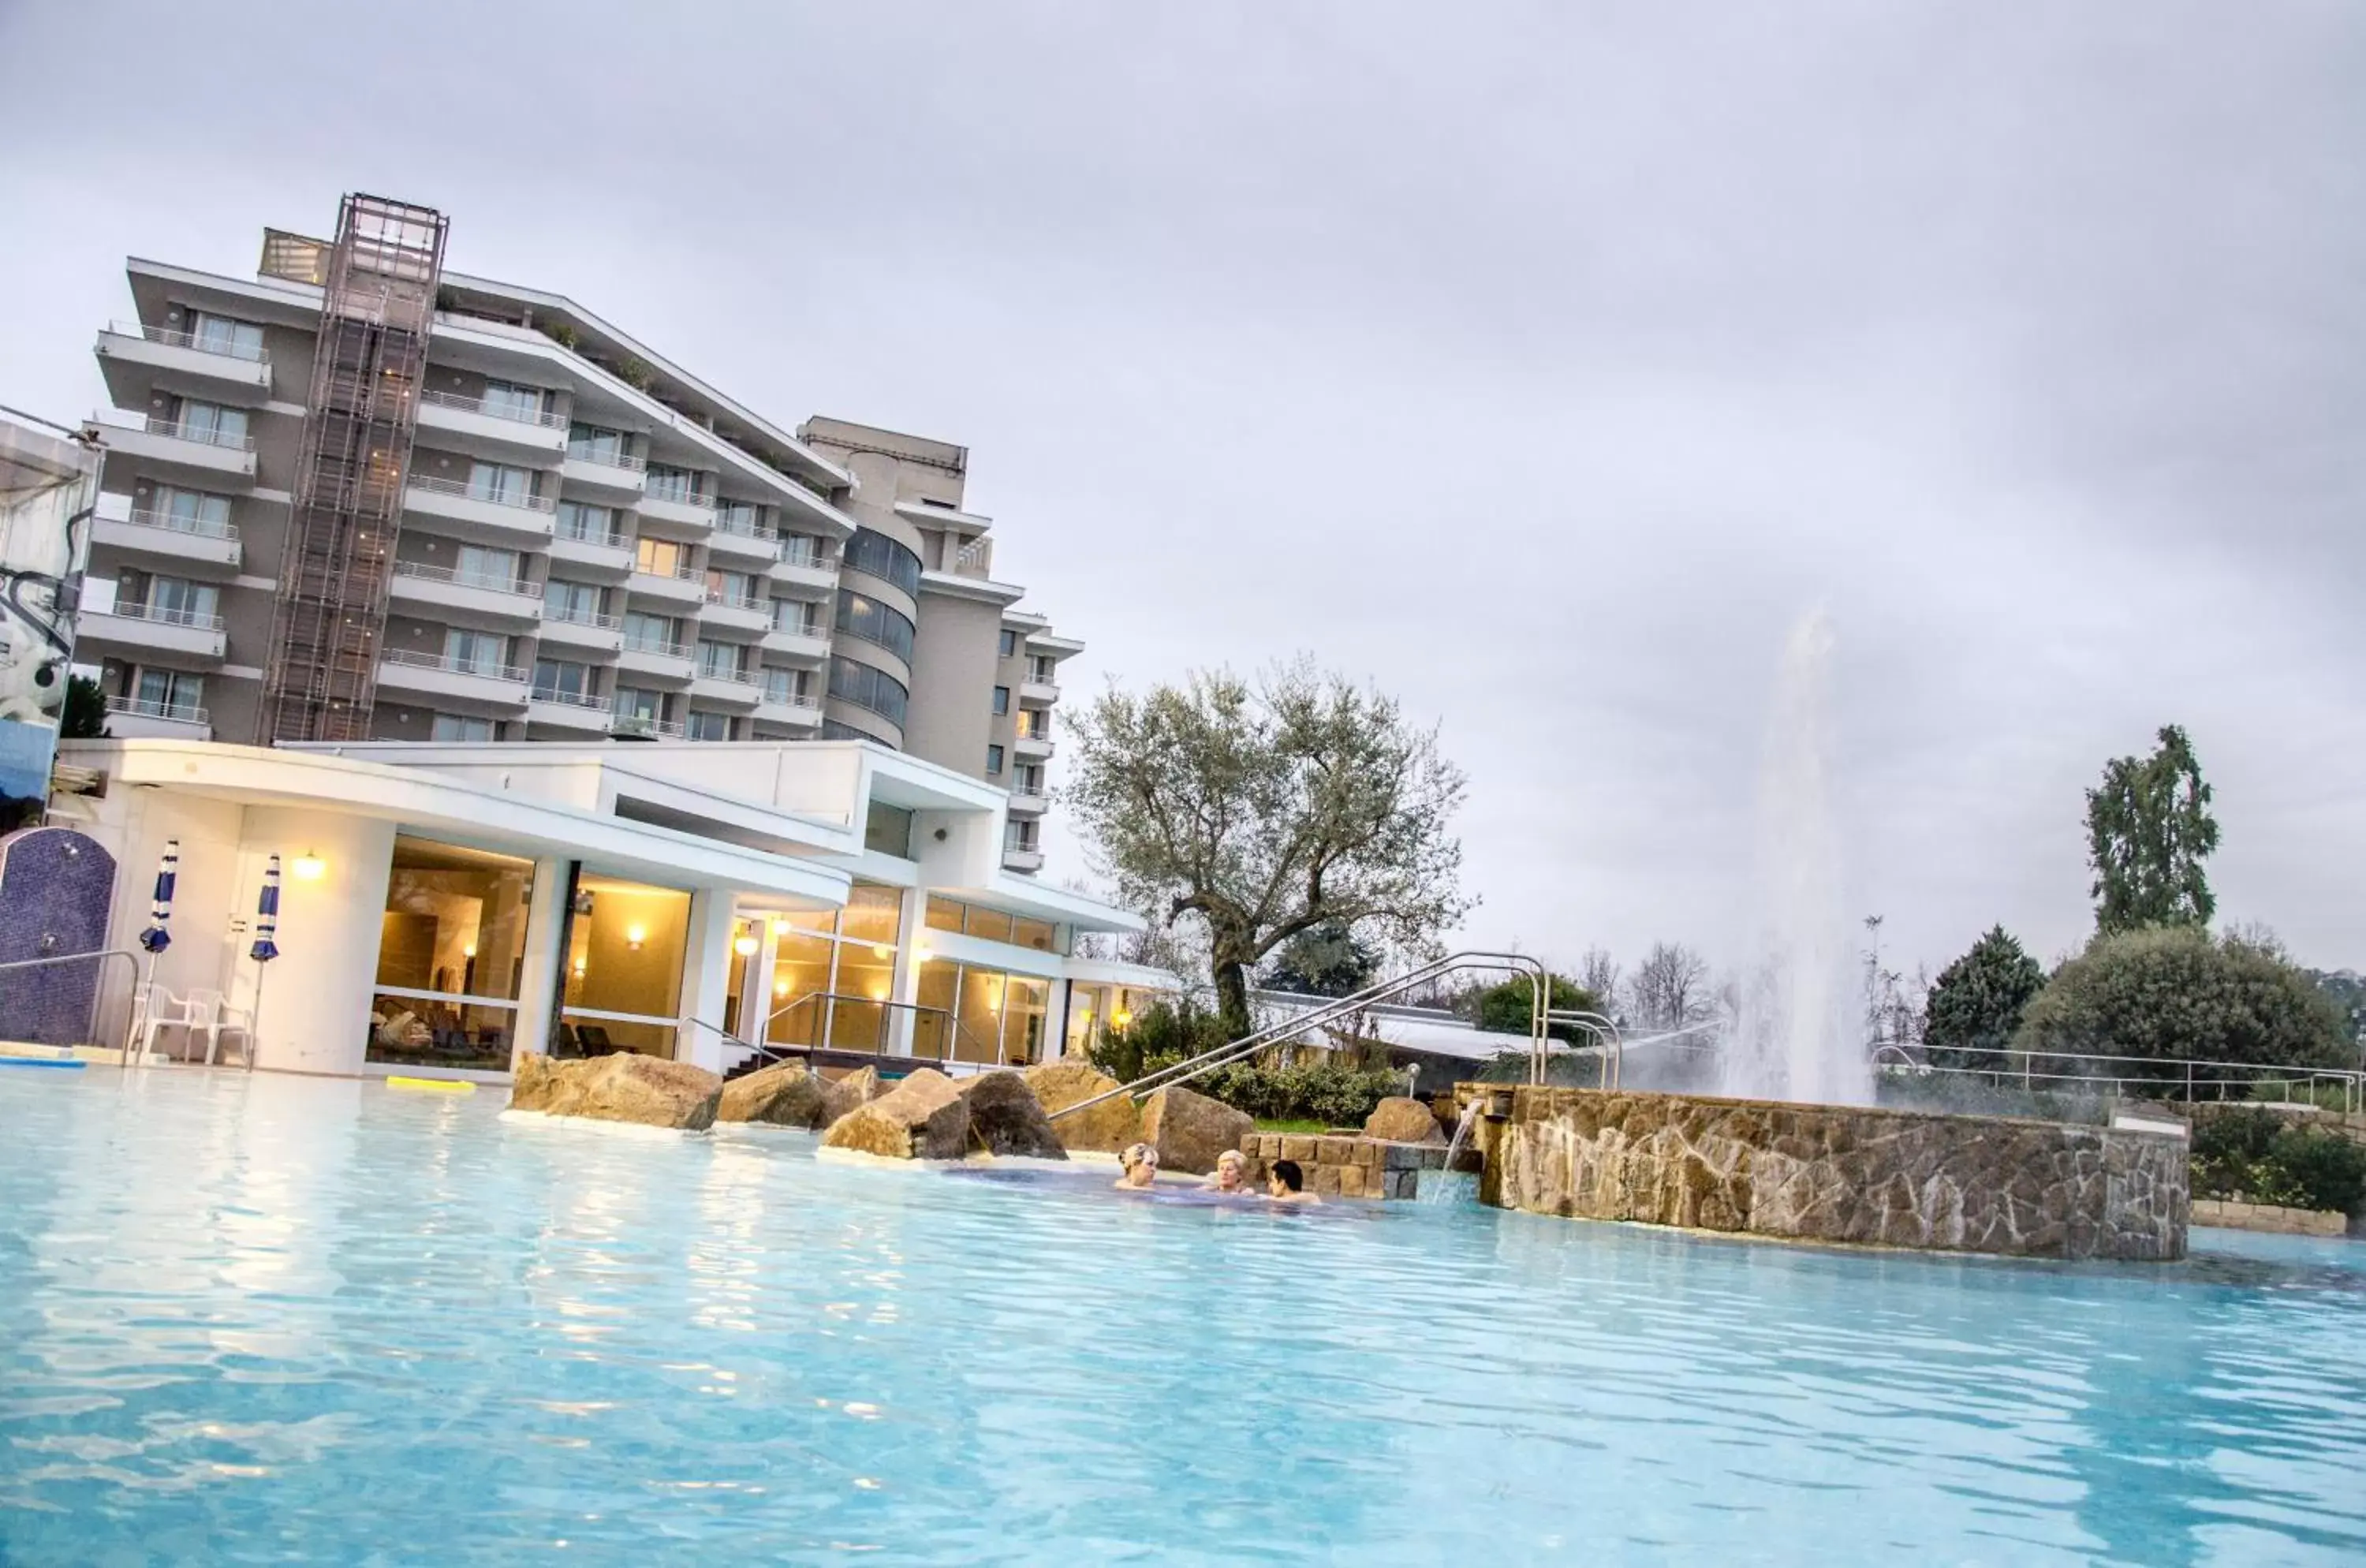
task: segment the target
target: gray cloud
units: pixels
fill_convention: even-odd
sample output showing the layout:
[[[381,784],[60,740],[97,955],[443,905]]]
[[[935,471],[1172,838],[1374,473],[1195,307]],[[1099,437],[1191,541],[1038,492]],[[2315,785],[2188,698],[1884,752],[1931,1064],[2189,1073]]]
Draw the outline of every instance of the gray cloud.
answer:
[[[168,29],[165,7],[21,4],[0,12],[0,200],[20,242],[0,258],[6,397],[72,413],[97,400],[89,329],[120,310],[126,251],[242,271],[263,224],[323,229],[342,189],[376,189],[446,207],[457,267],[563,288],[784,421],[821,409],[969,442],[977,504],[1002,519],[998,565],[1091,646],[1084,674],[1144,681],[1217,660],[1253,667],[1305,647],[1402,694],[1471,771],[1472,935],[1561,953],[1681,936],[1733,953],[1767,688],[1786,626],[1817,603],[1838,623],[1839,765],[1856,904],[1887,912],[1891,950],[1940,964],[1996,919],[2053,953],[2085,929],[2079,793],[2107,758],[2181,720],[2222,791],[2224,911],[2274,923],[2313,962],[2366,962],[2366,919],[2346,874],[2366,850],[2366,733],[2352,607],[2366,558],[2366,337],[2365,15],[2328,4],[2056,8],[1890,5],[1485,6],[1453,17],[1414,6],[505,7],[430,2],[391,25],[364,11],[257,5],[208,18],[207,61],[158,92],[103,91],[90,63]]]

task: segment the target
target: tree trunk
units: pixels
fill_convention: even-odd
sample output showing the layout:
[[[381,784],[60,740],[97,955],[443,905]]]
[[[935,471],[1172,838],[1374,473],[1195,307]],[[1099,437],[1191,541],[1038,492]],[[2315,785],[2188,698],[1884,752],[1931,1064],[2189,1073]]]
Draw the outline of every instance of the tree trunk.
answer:
[[[1236,958],[1228,957],[1220,951],[1211,956],[1211,967],[1217,997],[1218,1015],[1223,1025],[1226,1040],[1239,1040],[1252,1032],[1245,964]]]

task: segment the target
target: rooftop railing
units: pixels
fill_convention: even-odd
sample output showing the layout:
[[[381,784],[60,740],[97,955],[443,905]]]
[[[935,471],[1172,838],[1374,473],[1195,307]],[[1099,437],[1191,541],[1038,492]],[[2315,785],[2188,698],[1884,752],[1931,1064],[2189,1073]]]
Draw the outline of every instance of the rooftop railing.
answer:
[[[245,344],[214,335],[193,333],[183,330],[143,323],[114,321],[107,328],[110,333],[223,356],[259,365],[269,365],[268,354],[259,344]]]

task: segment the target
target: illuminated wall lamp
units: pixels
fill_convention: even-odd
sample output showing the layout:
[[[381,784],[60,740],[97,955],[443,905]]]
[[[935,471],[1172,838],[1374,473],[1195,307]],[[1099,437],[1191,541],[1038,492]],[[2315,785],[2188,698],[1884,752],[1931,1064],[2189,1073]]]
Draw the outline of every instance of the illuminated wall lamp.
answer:
[[[739,935],[733,943],[734,951],[742,958],[752,957],[757,952],[760,944],[759,940],[753,933]]]
[[[625,932],[625,943],[628,950],[637,952],[641,950],[647,939],[648,931],[645,925],[637,923],[627,926]]]
[[[303,881],[319,881],[325,875],[325,862],[310,849],[294,859],[291,865],[292,874],[296,879]]]

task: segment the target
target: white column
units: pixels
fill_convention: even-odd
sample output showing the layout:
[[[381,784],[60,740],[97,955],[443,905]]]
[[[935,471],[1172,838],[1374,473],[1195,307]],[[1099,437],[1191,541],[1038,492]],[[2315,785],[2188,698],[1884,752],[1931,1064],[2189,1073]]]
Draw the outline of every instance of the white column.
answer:
[[[250,807],[242,823],[233,919],[245,923],[236,937],[228,989],[231,1006],[256,1010],[254,1043],[258,1068],[357,1076],[364,1067],[395,828],[392,823],[361,816]],[[264,966],[248,957],[263,873],[272,853],[282,856],[282,884],[276,943],[281,956]],[[316,879],[299,874],[298,862],[308,855],[320,863]]]
[[[725,1070],[722,1028],[727,992],[737,894],[730,888],[701,888],[693,893],[689,910],[681,1010],[683,1019],[700,1021],[712,1028],[682,1027],[676,1057],[716,1073]]]
[[[768,1044],[770,1021],[773,1010],[789,998],[775,997],[774,988],[778,960],[778,942],[772,916],[766,914],[754,917],[759,947],[749,962],[749,968],[743,993],[739,1036],[757,1045]]]
[[[562,858],[543,858],[535,863],[532,900],[528,910],[513,1043],[513,1064],[524,1053],[548,1054],[550,1024],[566,956],[560,946],[565,920],[569,862]]]
[[[891,992],[892,1000],[904,1005],[888,1008],[887,1052],[908,1056],[914,1049],[914,1027],[917,1016],[911,1005],[917,1001],[920,964],[915,952],[925,937],[926,888],[917,887],[902,890],[898,931]]]

